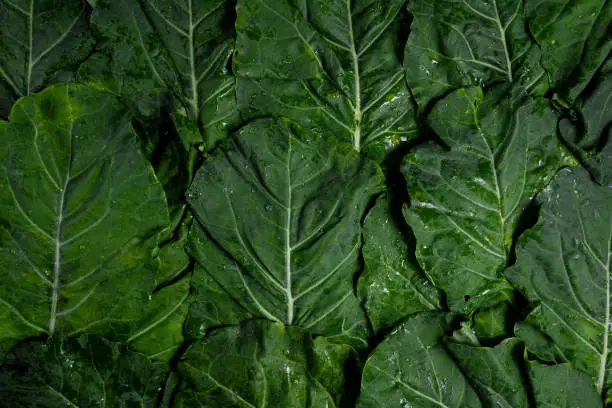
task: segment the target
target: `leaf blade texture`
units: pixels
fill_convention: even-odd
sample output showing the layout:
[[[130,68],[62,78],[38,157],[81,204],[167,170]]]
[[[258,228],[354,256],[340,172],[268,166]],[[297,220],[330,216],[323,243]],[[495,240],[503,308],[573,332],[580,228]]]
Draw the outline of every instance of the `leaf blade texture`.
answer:
[[[466,376],[478,391],[484,406],[512,407],[529,406],[528,391],[525,385],[527,383],[523,377],[520,366],[523,349],[521,341],[515,338],[509,338],[493,348],[482,347],[450,341],[446,342],[450,353],[457,361]]]
[[[483,407],[475,391],[442,345],[442,339],[450,330],[451,317],[447,314],[436,312],[424,312],[408,318],[389,334],[385,340],[377,346],[367,360],[363,373],[361,393],[357,407],[380,407],[413,405],[421,407]]]
[[[179,370],[185,379],[180,388],[175,402],[177,407],[202,406],[236,406],[253,407],[273,404],[285,407],[334,407],[333,387],[330,391],[325,387],[342,380],[344,360],[347,356],[346,346],[313,341],[309,333],[298,327],[286,327],[281,324],[263,321],[250,321],[242,325],[218,329],[192,345],[184,354],[179,365]],[[340,372],[340,378],[335,378],[331,383],[326,381],[325,375],[333,372],[336,377]],[[336,353],[325,351],[328,346],[343,351]]]
[[[531,33],[537,41],[542,50],[542,65],[546,69],[551,87],[573,102],[587,86],[595,73],[609,55],[612,48],[612,41],[609,34],[609,27],[612,21],[612,14],[608,2],[600,0],[559,2],[554,0],[536,1],[529,0],[524,3]]]
[[[205,149],[211,149],[227,136],[229,127],[235,125],[238,119],[235,103],[235,80],[228,70],[228,61],[233,50],[233,29],[226,21],[231,10],[231,3],[224,0],[185,1],[149,0],[142,2],[135,0],[109,1],[97,0],[92,15],[92,24],[96,31],[103,55],[83,66],[79,72],[80,80],[119,95],[138,112],[149,113],[142,101],[148,101],[162,89],[173,97],[170,111],[175,125],[183,142],[187,146],[203,144]]]
[[[559,129],[563,139],[585,167],[599,184],[605,185],[610,182],[610,176],[612,172],[612,146],[610,142],[610,137],[612,118],[612,104],[610,96],[612,92],[612,58],[608,58],[599,71],[594,75],[591,85],[578,96],[571,113],[560,120]]]
[[[509,338],[494,347],[484,347],[476,345],[458,343],[452,340],[446,342],[450,352],[457,361],[462,370],[477,390],[484,407],[556,407],[567,406],[602,407],[602,402],[594,386],[586,375],[574,369],[568,364],[546,365],[536,361],[525,361],[524,347],[518,338]]]
[[[330,143],[330,138],[321,138],[290,122],[262,119],[245,126],[230,140],[225,148],[206,162],[198,172],[188,194],[188,201],[197,219],[224,252],[221,266],[208,269],[216,281],[251,314],[274,321],[302,325],[316,333],[335,336],[351,344],[363,342],[367,332],[362,310],[354,293],[352,279],[359,270],[358,259],[361,246],[360,219],[371,196],[381,191],[383,181],[379,168],[368,159],[359,157],[349,145]],[[198,262],[207,269],[207,259],[192,252]],[[195,227],[191,229],[195,240],[206,240]],[[209,200],[214,195],[219,200]]]
[[[534,307],[525,322],[543,333],[549,340],[549,351],[544,353],[536,347],[532,348],[531,336],[526,338],[528,349],[543,357],[557,355],[591,377],[599,393],[605,393],[611,386],[609,353],[610,319],[610,246],[612,230],[609,210],[612,199],[608,188],[593,183],[584,169],[562,170],[550,186],[539,195],[538,199],[542,206],[542,215],[538,224],[521,238],[517,247],[517,264],[506,272],[509,279],[527,298]]]
[[[157,265],[152,255],[157,233],[169,223],[164,194],[149,165],[139,153],[128,116],[114,98],[84,86],[71,84],[54,86],[36,95],[21,99],[14,107],[0,147],[3,165],[0,169],[2,218],[1,239],[2,279],[4,283],[0,288],[2,337],[3,346],[23,337],[43,333],[64,335],[85,330],[103,332],[112,337],[122,337],[132,321],[140,317],[154,282]]]
[[[144,354],[150,359],[168,362],[174,355],[184,341],[183,326],[188,312],[191,299],[190,294],[189,277],[185,276],[178,281],[168,285],[159,287],[152,293],[144,316],[134,325],[130,337],[125,341],[132,349]]]
[[[415,313],[426,311],[443,309],[442,296],[439,290],[434,287],[421,270],[415,257],[410,255],[406,236],[391,213],[388,198],[380,197],[365,219],[363,234],[364,242],[363,253],[365,268],[358,280],[358,293],[373,327],[374,331],[390,327],[402,318]]]
[[[311,0],[305,2],[257,0],[253,1],[239,1],[237,7],[237,51],[234,57],[235,73],[239,77],[237,93],[240,110],[245,119],[267,115],[286,116],[306,127],[333,131],[340,141],[353,144],[356,150],[365,152],[380,162],[399,145],[416,137],[417,132],[411,96],[405,83],[397,48],[402,0],[348,2],[337,0],[326,2]]]
[[[49,343],[39,340],[26,342],[18,345],[8,356],[5,364],[0,369],[0,399],[3,405],[9,401],[13,406],[55,408],[122,406],[137,403],[140,407],[155,408],[158,391],[168,368],[163,364],[150,362],[147,357],[129,350],[125,346],[92,336],[82,336],[61,342],[56,340]]]
[[[541,82],[546,80],[544,71],[539,64],[540,54],[538,48],[530,38],[525,29],[526,25],[522,1],[513,0],[473,1],[436,1],[416,0],[409,3],[409,10],[414,16],[404,55],[404,65],[406,73],[406,80],[414,95],[420,110],[426,109],[431,101],[455,89],[472,86],[488,86],[496,82],[517,83],[516,88],[528,93],[537,92]]]
[[[520,216],[535,194],[546,185],[561,166],[573,163],[572,159],[557,138],[555,130],[556,119],[546,106],[527,99],[517,102],[490,91],[485,97],[479,88],[468,88],[453,92],[435,105],[428,122],[448,147],[447,151],[432,144],[416,151],[405,158],[402,169],[411,198],[411,207],[405,209],[405,216],[417,239],[417,258],[436,286],[446,291],[450,310],[460,312],[470,311],[496,292],[507,293],[512,289],[499,274],[507,263],[513,234]]]
[[[19,97],[30,95],[54,83],[72,80],[79,65],[88,55],[95,45],[88,26],[90,10],[85,0],[66,0],[56,1],[44,0],[30,1],[16,0],[0,2],[0,117],[7,117],[12,106]]]

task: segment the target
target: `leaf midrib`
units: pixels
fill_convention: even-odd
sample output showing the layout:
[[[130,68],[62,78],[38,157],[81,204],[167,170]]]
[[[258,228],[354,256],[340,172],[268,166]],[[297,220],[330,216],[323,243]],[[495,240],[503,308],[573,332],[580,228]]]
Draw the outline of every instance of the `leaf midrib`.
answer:
[[[606,280],[606,307],[603,325],[604,329],[604,335],[602,343],[602,351],[600,355],[600,366],[596,385],[599,393],[602,394],[604,390],[604,386],[609,350],[610,314],[610,298],[611,294],[610,273],[610,263],[611,255],[610,246],[612,242],[612,227],[610,230],[608,240],[608,250],[606,264],[598,257],[588,242],[586,233],[582,219],[582,216],[579,209],[577,209],[576,213],[581,228],[581,232],[583,236],[583,243],[589,254],[602,268],[607,273],[608,277]]]
[[[28,57],[26,73],[26,84],[25,95],[31,95],[31,79],[34,66],[46,55],[65,39],[84,13],[86,8],[85,3],[80,11],[58,38],[48,47],[44,50],[36,57],[33,56],[34,28],[34,0],[30,0],[29,7],[29,12],[13,5],[18,10],[26,15],[28,20]],[[8,81],[11,86],[15,89],[17,89],[9,79],[5,72],[0,68],[0,72]],[[23,92],[19,91],[18,96],[24,96]]]
[[[34,0],[30,0],[29,6],[28,23],[28,37],[29,43],[27,71],[26,86],[26,95],[30,95],[31,79],[33,60],[33,26],[34,4]]]
[[[224,1],[219,1],[214,7],[195,20],[193,13],[193,0],[188,0],[187,9],[181,8],[183,12],[187,11],[188,21],[188,26],[186,30],[181,28],[164,16],[162,12],[152,3],[149,3],[150,7],[161,19],[167,25],[182,36],[187,39],[188,56],[174,52],[189,61],[189,74],[178,71],[181,76],[189,78],[190,98],[182,98],[181,93],[174,92],[189,110],[190,119],[195,122],[198,122],[201,108],[199,84],[203,79],[219,56],[223,54],[221,50],[217,56],[212,57],[212,61],[210,66],[202,72],[198,78],[196,71],[196,58],[194,38],[196,30],[204,20],[215,12],[224,5]],[[133,15],[135,27],[139,33],[141,45],[152,71],[164,87],[170,90],[172,89],[162,78],[156,69],[146,49],[138,23]],[[149,24],[155,28],[153,20],[149,18]]]
[[[356,150],[360,152],[361,146],[361,122],[362,118],[361,103],[361,90],[359,62],[359,57],[356,50],[355,39],[352,19],[351,0],[346,0],[347,14],[348,25],[349,29],[348,32],[350,44],[350,51],[354,74],[354,82],[353,86],[354,90],[354,107],[353,105],[354,117],[353,144]]]
[[[506,30],[516,17],[521,1],[517,1],[517,7],[511,18],[508,21],[504,27],[501,22],[496,0],[493,0],[493,4],[495,15],[494,17],[481,12],[470,5],[467,0],[462,0],[465,6],[474,14],[494,23],[498,29],[506,63],[506,68],[505,72],[509,82],[513,82],[513,76],[510,56],[506,38]],[[462,33],[460,33],[470,50],[473,62],[481,63],[482,65],[489,64],[475,60],[471,47]],[[453,29],[459,30],[453,27]]]
[[[192,114],[193,120],[196,121],[199,114],[198,86],[197,81],[195,70],[194,42],[193,40],[194,30],[193,17],[192,0],[188,0],[188,12],[189,24],[188,39],[190,70],[190,77],[192,98],[191,103],[193,109]]]
[[[606,279],[606,307],[605,320],[604,324],[606,324],[604,336],[602,357],[600,363],[600,372],[597,384],[599,393],[602,394],[604,385],[609,350],[610,314],[610,300],[611,294],[610,271],[610,265],[611,255],[610,246],[612,243],[612,227],[610,230],[608,241],[607,268],[608,279]]]
[[[477,132],[482,139],[487,149],[487,153],[493,178],[498,207],[497,213],[500,221],[500,228],[501,248],[503,252],[503,258],[507,260],[507,251],[505,243],[506,236],[505,223],[506,218],[504,217],[499,178],[497,171],[497,167],[494,153],[493,152],[479,121],[477,107],[470,102],[470,105],[472,109],[474,123],[477,128]]]
[[[67,168],[65,179],[63,186],[60,190],[59,206],[57,218],[58,218],[54,240],[54,279],[52,289],[51,307],[49,323],[49,330],[50,336],[54,334],[56,326],[58,301],[61,282],[61,269],[62,259],[61,255],[62,239],[62,224],[64,216],[66,192],[71,178],[70,174],[71,170],[73,141],[73,135],[74,119],[70,111],[71,122],[68,135],[69,139],[69,150]]]
[[[292,138],[289,134],[288,139],[288,145],[286,169],[287,180],[286,195],[287,204],[285,212],[286,214],[284,231],[285,229],[285,247],[284,251],[285,257],[285,287],[287,303],[287,324],[291,325],[293,323],[294,313],[294,300],[292,292],[292,255],[291,232],[292,210],[292,194],[291,171],[292,143]]]
[[[352,134],[351,135],[353,147],[359,152],[363,146],[362,141],[363,137],[362,132],[362,121],[364,113],[371,108],[376,101],[383,97],[388,90],[381,91],[381,95],[377,100],[372,102],[367,107],[362,107],[361,92],[361,73],[359,65],[359,59],[378,39],[393,22],[401,9],[399,7],[397,11],[373,38],[363,47],[358,52],[353,27],[353,19],[351,5],[351,0],[345,0],[345,5],[347,13],[348,34],[350,43],[348,47],[334,41],[319,33],[322,39],[331,45],[350,54],[352,68],[354,76],[353,83],[353,91],[354,95],[351,102],[348,97],[350,107],[353,112],[353,124],[349,126],[327,110],[305,84],[304,87],[307,92],[324,114],[328,116]],[[323,64],[313,46],[304,36],[297,26],[272,7],[266,4],[266,0],[262,0],[263,5],[278,17],[293,28],[303,43],[309,48],[319,67],[325,72]],[[399,78],[396,82],[392,82],[391,89],[399,82]],[[379,137],[381,133],[377,133],[374,137]],[[403,76],[403,71],[399,70],[397,76],[400,72]]]

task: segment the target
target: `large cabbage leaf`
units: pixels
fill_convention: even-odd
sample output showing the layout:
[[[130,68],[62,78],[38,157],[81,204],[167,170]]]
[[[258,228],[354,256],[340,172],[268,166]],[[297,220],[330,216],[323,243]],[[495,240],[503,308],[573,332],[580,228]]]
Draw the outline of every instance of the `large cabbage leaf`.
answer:
[[[21,99],[14,107],[0,147],[0,265],[0,345],[5,347],[22,338],[43,333],[66,335],[86,330],[104,333],[113,338],[125,337],[131,323],[141,317],[155,282],[156,264],[152,256],[157,233],[169,223],[163,191],[150,166],[139,153],[129,117],[113,97],[80,85],[56,85],[36,95]]]
[[[182,356],[178,368],[184,379],[177,393],[175,407],[214,406],[258,407],[275,406],[291,408],[314,407],[334,407],[341,399],[345,375],[344,368],[347,361],[354,354],[349,346],[330,343],[320,337],[313,341],[309,332],[297,327],[286,327],[281,324],[262,321],[249,321],[242,325],[218,329],[190,346]]]
[[[497,291],[510,292],[509,285],[499,275],[508,261],[514,232],[521,215],[535,194],[547,185],[558,169],[573,161],[556,136],[556,118],[545,104],[526,99],[519,102],[504,97],[492,90],[486,95],[478,88],[456,90],[435,105],[428,122],[448,147],[444,149],[431,144],[418,149],[405,158],[403,169],[411,199],[411,205],[404,213],[417,238],[417,258],[436,286],[446,291],[450,310],[463,312],[471,310]]]
[[[234,65],[238,76],[237,93],[241,113],[247,118],[270,114],[289,117],[306,127],[336,135],[339,140],[349,143],[378,160],[384,159],[387,153],[403,142],[416,137],[417,131],[410,93],[406,85],[399,57],[402,49],[398,45],[403,0],[360,0],[351,2],[343,0],[324,1],[310,0],[299,2],[291,0],[240,0],[237,7],[237,51],[234,58]]]
[[[224,148],[213,155],[199,170],[188,193],[188,200],[198,220],[220,249],[206,243],[209,239],[197,225],[192,228],[195,258],[236,301],[251,314],[279,322],[302,325],[316,333],[355,343],[365,342],[367,327],[363,312],[355,295],[352,281],[359,269],[358,261],[361,245],[360,220],[372,195],[382,190],[381,172],[374,163],[358,155],[349,145],[333,143],[330,137],[321,137],[287,121],[262,119],[243,127]],[[209,255],[210,250],[224,252]]]
[[[409,3],[409,9],[414,17],[404,56],[404,65],[406,72],[406,80],[412,91],[420,109],[426,109],[430,102],[454,89],[471,86],[488,86],[495,82],[503,82],[519,84],[517,89],[531,93],[536,92],[541,93],[538,87],[543,82],[545,90],[545,74],[539,63],[540,51],[527,32],[522,0],[436,0],[414,0]]]
[[[85,407],[120,407],[137,406],[145,408],[156,408],[156,403],[167,366],[161,363],[152,363],[146,356],[130,351],[124,346],[91,336],[82,336],[61,342],[56,340],[49,343],[41,340],[29,341],[16,346],[7,357],[5,364],[0,369],[0,405],[5,407],[70,408]]]
[[[6,117],[17,98],[36,92],[53,83],[72,80],[79,64],[87,57],[94,45],[88,26],[89,8],[85,0],[5,0],[0,3],[0,117]]]
[[[542,64],[548,74],[549,81],[553,89],[573,101],[587,87],[593,76],[609,55],[612,48],[612,36],[610,36],[610,26],[612,22],[612,8],[607,0],[526,0],[525,7],[530,29],[533,36],[537,41],[542,50]]]
[[[587,172],[581,168],[573,171],[564,170],[556,177],[553,184],[538,196],[542,209],[541,217],[536,226],[521,237],[517,246],[517,264],[505,273],[508,277],[535,307],[524,323],[539,331],[547,337],[548,343],[536,342],[532,335],[525,338],[528,348],[535,354],[546,360],[568,361],[576,368],[591,376],[599,392],[607,393],[612,385],[612,363],[610,359],[610,336],[611,286],[610,269],[612,230],[611,208],[612,196],[608,187],[599,186],[591,181]]]
[[[151,101],[155,102],[159,91],[168,92],[172,97],[173,105],[171,111],[176,128],[186,146],[204,143],[203,148],[212,148],[227,135],[228,130],[238,119],[235,104],[235,80],[228,70],[228,61],[233,51],[233,26],[226,21],[231,17],[231,2],[223,0],[207,0],[203,1],[133,0],[96,0],[91,20],[98,40],[98,50],[102,52],[90,60],[79,70],[79,79],[120,96],[136,111],[146,116],[152,116]]]

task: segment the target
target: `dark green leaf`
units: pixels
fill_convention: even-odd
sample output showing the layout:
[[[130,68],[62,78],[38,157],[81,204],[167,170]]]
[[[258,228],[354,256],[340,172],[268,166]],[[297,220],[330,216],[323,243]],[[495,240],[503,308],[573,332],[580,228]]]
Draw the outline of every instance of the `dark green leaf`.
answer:
[[[539,50],[531,40],[525,29],[526,24],[521,0],[436,0],[412,0],[409,9],[414,18],[405,51],[404,62],[407,83],[411,88],[420,109],[425,109],[430,101],[454,89],[471,86],[487,86],[494,82],[502,81],[520,84],[521,89],[531,92],[544,79],[544,72],[539,65]]]
[[[602,403],[593,385],[587,376],[575,370],[568,364],[549,366],[534,362],[522,362],[523,347],[518,339],[511,337],[493,348],[477,347],[451,342],[447,342],[450,351],[457,360],[462,370],[476,389],[485,407],[496,408],[504,408],[535,407],[539,408],[580,407],[601,407]]]
[[[203,339],[191,345],[182,357],[178,367],[184,379],[176,398],[175,407],[207,406],[212,407],[240,407],[249,408],[270,406],[292,408],[319,408],[335,407],[333,392],[324,387],[330,385],[335,387],[342,377],[331,379],[330,374],[343,376],[342,367],[347,353],[335,351],[322,356],[320,351],[316,351],[317,341],[313,342],[309,333],[299,327],[286,327],[281,324],[262,321],[250,321],[243,325],[218,329]],[[324,347],[347,347],[327,343]]]
[[[125,347],[91,336],[83,336],[62,342],[54,341],[48,343],[41,341],[31,341],[17,345],[8,356],[5,364],[0,370],[0,405],[4,407],[37,408],[125,407],[154,408],[167,368],[165,364],[151,362],[143,355],[129,351]]]
[[[438,310],[442,308],[441,293],[427,280],[414,257],[409,254],[409,249],[404,234],[399,228],[392,216],[389,209],[389,201],[385,198],[379,198],[375,206],[368,215],[365,221],[363,234],[364,242],[363,255],[365,263],[365,268],[358,282],[358,296],[363,300],[366,311],[375,331],[389,327],[402,318],[421,311]]]
[[[595,384],[599,393],[606,391],[612,384],[610,353],[610,302],[611,298],[610,269],[612,229],[611,209],[612,205],[612,194],[609,189],[593,183],[584,169],[562,170],[552,184],[537,197],[542,207],[541,217],[536,226],[524,234],[519,240],[517,247],[517,264],[505,273],[508,277],[536,308],[528,315],[527,322],[549,338],[556,348],[544,354],[548,356],[557,352],[577,369],[589,375]],[[528,348],[536,354],[539,349],[531,347],[530,338],[526,338]],[[544,343],[540,341],[536,345],[541,347]]]
[[[149,358],[164,361],[168,361],[174,354],[184,339],[183,334],[183,325],[187,315],[190,303],[189,292],[189,277],[187,276],[177,282],[160,288],[152,294],[146,312],[145,318],[140,321],[130,337],[126,341],[132,349],[146,354]]]
[[[175,229],[174,234],[170,235],[173,225],[167,230],[163,232],[171,236],[161,245],[159,251],[160,267],[157,274],[157,285],[163,284],[179,277],[186,273],[191,267],[191,259],[184,249],[188,243],[189,231],[193,217],[188,212],[182,221]]]
[[[332,134],[379,160],[401,143],[415,137],[416,131],[411,96],[405,83],[397,48],[403,0],[349,1],[340,0],[326,1],[310,0],[299,2],[288,0],[239,0],[237,8],[237,51],[233,60],[237,76],[244,78],[238,81],[238,98],[242,115],[248,118],[269,114],[289,117],[305,127]]]
[[[473,326],[472,327],[478,338],[484,341],[494,340],[508,337],[513,335],[512,325],[513,326],[512,314],[514,311],[508,302],[504,302],[477,311],[472,318],[473,322]]]
[[[191,280],[191,288],[194,300],[189,309],[189,317],[185,324],[185,332],[188,338],[196,338],[204,336],[209,328],[231,324],[236,324],[254,317],[242,304],[244,300],[239,297],[235,298],[233,293],[235,289],[230,286],[227,290],[216,280],[214,276],[223,276],[228,269],[236,273],[242,273],[230,258],[224,257],[223,252],[216,248],[211,248],[211,258],[201,258],[206,260],[206,269],[198,264],[194,265],[193,276]],[[196,235],[202,234],[203,230],[196,232],[192,233]],[[215,271],[213,273],[207,272],[211,270]]]
[[[172,402],[174,395],[181,380],[179,375],[177,371],[171,371],[168,375],[165,383],[163,389],[163,396],[159,399],[158,407],[163,408],[169,408],[173,407]]]
[[[451,341],[446,343],[451,354],[455,357],[463,372],[467,376],[478,392],[485,407],[506,408],[529,407],[527,390],[525,386],[526,381],[523,376],[518,362],[522,360],[523,347],[518,339],[512,338],[502,342],[494,348],[480,347],[455,343]]]
[[[593,79],[591,85],[583,91],[577,99],[575,106],[578,112],[577,117],[573,121],[568,118],[561,121],[559,127],[564,139],[575,152],[583,164],[589,171],[595,180],[604,186],[612,181],[612,144],[610,135],[612,131],[612,80],[612,58],[609,58],[602,68]]]
[[[17,98],[28,95],[56,82],[72,80],[79,63],[86,58],[93,47],[93,41],[88,27],[89,9],[84,0],[5,0],[0,3],[0,117],[6,117]]]
[[[607,0],[526,0],[525,7],[531,32],[542,50],[542,64],[548,73],[550,83],[554,89],[573,100],[583,91],[612,49],[612,36],[610,36],[610,25],[612,21],[612,8]]]
[[[333,143],[332,138],[319,136],[289,122],[262,119],[245,126],[205,163],[198,172],[188,194],[188,201],[196,217],[220,248],[205,243],[209,240],[200,228],[192,228],[195,249],[191,251],[198,261],[221,287],[250,314],[279,322],[302,325],[311,331],[364,347],[367,330],[364,314],[354,293],[352,280],[359,269],[358,259],[361,246],[360,220],[372,195],[382,190],[383,179],[379,169],[374,163],[358,155],[349,145]],[[199,256],[211,250],[224,251],[216,255]],[[205,246],[201,253],[199,245]]]
[[[536,362],[532,362],[528,364],[529,376],[533,384],[533,390],[536,406],[545,408],[570,407],[590,407],[597,408],[604,407],[593,385],[587,376],[575,370],[568,364],[549,366],[540,364]]]
[[[523,340],[529,347],[529,351],[543,361],[551,363],[556,362],[558,363],[567,362],[563,355],[563,353],[556,345],[553,340],[535,326],[526,321],[521,321],[515,324],[514,331],[516,336]]]
[[[363,408],[412,406],[422,408],[438,408],[442,407],[453,408],[481,407],[482,405],[476,393],[459,368],[446,351],[441,341],[442,337],[450,331],[450,315],[438,312],[424,312],[409,318],[390,334],[374,351],[367,361],[364,370],[358,406]]]
[[[479,306],[509,300],[511,289],[505,280],[497,275],[507,264],[513,235],[519,218],[535,194],[546,185],[558,169],[573,162],[556,136],[556,118],[546,105],[526,100],[518,102],[490,91],[485,97],[477,87],[454,91],[435,105],[429,117],[429,123],[449,149],[444,150],[431,144],[417,149],[405,159],[403,169],[411,199],[411,207],[404,213],[417,238],[417,256],[421,265],[436,286],[446,291],[450,310],[466,312]]]
[[[313,376],[319,383],[325,387],[339,407],[353,405],[356,395],[351,395],[346,391],[351,391],[348,381],[347,376],[349,369],[357,369],[356,364],[357,354],[353,348],[347,345],[329,342],[322,337],[317,337],[313,342],[313,355],[309,369]]]
[[[111,58],[105,62],[104,56],[98,56],[79,71],[80,80],[121,96],[125,102],[138,112],[143,100],[147,102],[161,90],[169,92],[173,97],[174,104],[172,114],[175,125],[185,145],[205,143],[205,148],[212,148],[226,136],[229,127],[235,125],[238,119],[235,104],[235,80],[228,72],[228,60],[233,50],[233,28],[227,20],[231,15],[231,3],[224,0],[182,1],[157,0],[96,0],[91,21],[99,41],[99,49]]]
[[[36,95],[21,99],[13,108],[0,148],[0,279],[0,344],[4,349],[21,338],[43,333],[65,335],[86,330],[104,333],[113,338],[126,338],[133,320],[141,319],[149,292],[154,288],[156,265],[152,256],[157,233],[169,223],[164,194],[149,165],[139,153],[129,117],[113,97],[81,85],[56,85]]]

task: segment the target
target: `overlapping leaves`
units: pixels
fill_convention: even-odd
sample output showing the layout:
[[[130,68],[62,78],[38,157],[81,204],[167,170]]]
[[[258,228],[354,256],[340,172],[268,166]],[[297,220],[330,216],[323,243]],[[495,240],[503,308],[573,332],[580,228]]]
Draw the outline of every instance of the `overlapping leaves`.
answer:
[[[564,1],[242,0],[88,0],[0,0],[0,116],[11,116],[0,124],[0,353],[11,350],[0,365],[0,406],[94,406],[389,407],[599,407],[610,402],[610,191],[610,8],[605,0]],[[76,79],[85,85],[50,85]]]
[[[82,336],[65,342],[53,341],[49,343],[40,340],[23,343],[14,348],[6,359],[6,364],[0,368],[0,404],[6,406],[58,408],[91,407],[121,407],[136,404],[141,407],[151,408],[156,406],[159,385],[163,379],[165,368],[163,363],[152,363],[146,356],[130,351],[124,346],[91,336]]]
[[[411,197],[411,205],[404,213],[417,238],[417,256],[423,268],[431,277],[435,285],[446,291],[450,309],[456,311],[467,311],[482,303],[480,299],[492,296],[497,292],[509,293],[512,289],[498,275],[507,263],[514,233],[518,220],[533,196],[548,183],[558,168],[572,162],[555,133],[556,119],[545,104],[527,99],[517,102],[505,97],[503,93],[492,91],[484,95],[478,87],[454,91],[435,105],[429,117],[429,122],[448,149],[433,145],[423,146],[405,158],[403,170]]]
[[[13,109],[0,149],[3,165],[0,171],[0,203],[2,210],[0,234],[2,246],[1,257],[3,265],[11,265],[1,271],[0,302],[1,340],[3,348],[22,338],[43,333],[69,335],[87,330],[104,333],[112,338],[125,338],[135,320],[139,319],[154,287],[156,266],[152,254],[158,232],[168,224],[167,208],[162,189],[145,160],[139,155],[129,117],[114,98],[84,86],[57,85],[31,97],[21,99]]]
[[[173,97],[172,117],[179,134],[186,146],[204,143],[204,148],[212,148],[227,135],[228,128],[237,122],[234,91],[235,81],[228,71],[228,61],[233,50],[232,27],[226,22],[231,4],[223,0],[179,1],[150,0],[142,2],[135,0],[110,1],[95,0],[92,25],[99,40],[98,49],[102,52],[84,64],[79,73],[81,80],[120,96],[137,112],[145,116],[152,116],[151,103],[155,108],[159,92],[167,92]]]
[[[415,137],[417,132],[411,97],[404,80],[397,47],[403,0],[349,1],[334,0],[325,2],[313,0],[303,2],[259,0],[237,2],[237,50],[234,60],[238,82],[237,94],[242,115],[247,118],[270,114],[289,117],[306,127],[333,133],[342,142],[352,143],[356,150],[361,150],[378,160],[383,160],[387,153],[402,143]]]
[[[335,406],[342,398],[345,374],[342,368],[348,358],[355,357],[352,349],[345,345],[332,344],[320,337],[313,341],[310,333],[298,327],[285,327],[281,324],[262,321],[252,321],[243,325],[220,329],[194,344],[185,352],[178,369],[186,377],[177,394],[176,407],[187,407],[213,405],[220,406],[262,407],[273,405],[294,408],[310,406],[317,407]]]
[[[542,215],[537,225],[520,238],[517,248],[517,265],[505,272],[509,279],[536,307],[521,325],[519,335],[523,334],[529,350],[546,361],[569,362],[579,370],[591,376],[599,392],[607,394],[612,383],[609,340],[610,334],[611,293],[610,264],[612,244],[612,220],[610,216],[612,197],[608,188],[597,185],[590,180],[586,171],[579,169],[572,172],[567,170],[559,174],[552,185],[545,190],[538,198],[542,206]],[[542,334],[536,336],[534,330]]]
[[[411,27],[411,33],[406,44],[404,62],[407,82],[413,93],[420,109],[425,109],[431,101],[454,89],[472,86],[486,86],[499,81],[519,84],[518,88],[527,92],[533,92],[545,78],[544,71],[539,64],[540,51],[530,39],[529,33],[525,31],[525,19],[522,0],[467,1],[437,1],[417,0],[410,2],[409,8],[414,17]]]
[[[564,364],[549,366],[523,359],[520,340],[511,338],[492,348],[463,342],[445,336],[450,334],[452,317],[442,313],[425,312],[405,320],[378,346],[365,365],[359,407],[415,406],[428,408],[441,407],[453,408],[466,407],[545,407],[576,406],[602,407],[601,400],[587,376]]]
[[[358,261],[361,243],[359,222],[370,197],[382,189],[382,175],[372,162],[357,155],[350,145],[338,144],[289,122],[262,119],[245,126],[220,150],[205,163],[199,171],[188,193],[189,202],[199,223],[192,228],[191,253],[210,276],[212,280],[250,315],[288,324],[302,325],[314,332],[354,344],[365,343],[367,328],[365,317],[353,290],[352,281],[359,269]],[[218,313],[234,314],[235,308],[218,307]],[[207,297],[207,291],[202,291],[201,302],[215,302]]]
[[[94,45],[88,24],[89,8],[84,0],[40,0],[36,1],[14,0],[0,1],[0,117],[7,117],[14,102],[20,97],[30,95],[53,83],[73,80],[79,64],[87,57]]]

